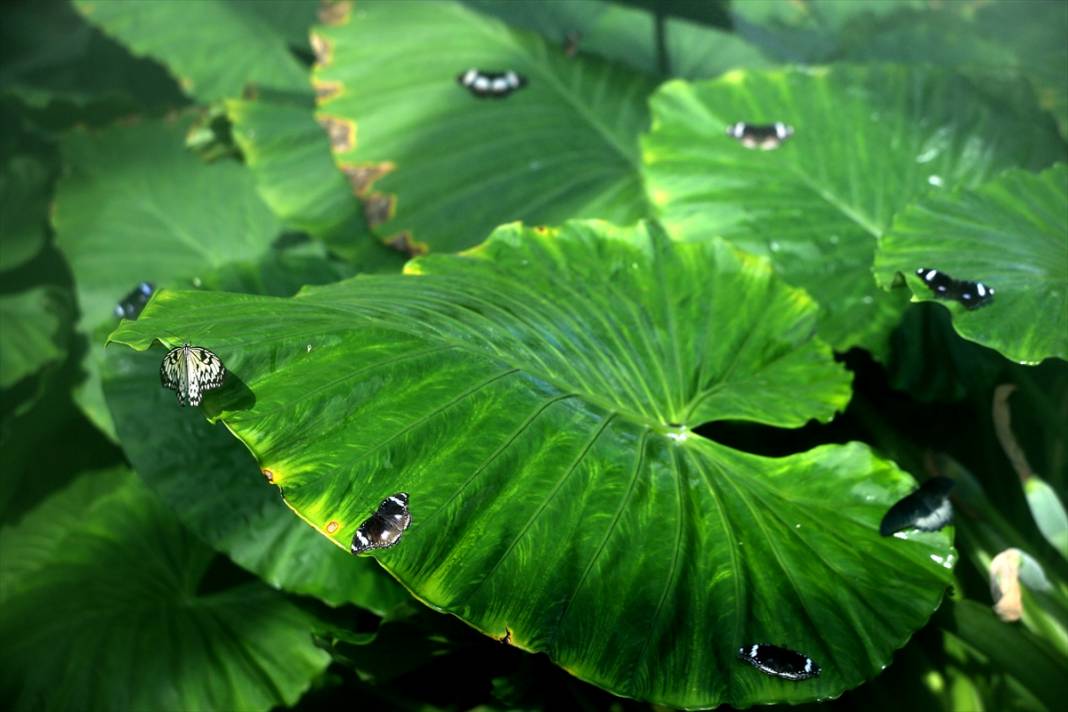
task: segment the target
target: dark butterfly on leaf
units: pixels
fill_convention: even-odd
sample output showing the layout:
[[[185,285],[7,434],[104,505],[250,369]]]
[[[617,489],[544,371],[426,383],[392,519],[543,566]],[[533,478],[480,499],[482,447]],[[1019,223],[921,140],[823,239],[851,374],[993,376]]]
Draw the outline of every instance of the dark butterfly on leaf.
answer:
[[[205,348],[187,344],[172,349],[164,356],[160,370],[161,383],[163,387],[177,391],[177,399],[180,406],[190,405],[196,406],[201,403],[203,391],[219,388],[222,384],[227,370],[217,355]]]
[[[457,76],[457,81],[474,95],[480,98],[503,98],[527,84],[527,79],[522,75],[514,71],[494,72],[482,71],[471,68]]]
[[[154,287],[151,283],[145,282],[140,282],[135,288],[119,301],[114,310],[114,315],[118,317],[132,320],[137,318],[153,293]]]
[[[968,309],[976,309],[990,303],[996,291],[982,282],[974,281],[957,280],[936,269],[922,267],[915,270],[917,274],[937,298],[956,300]]]
[[[925,481],[918,489],[892,505],[883,518],[880,525],[880,535],[889,536],[900,530],[911,527],[926,531],[936,531],[947,525],[952,518],[953,510],[948,494],[954,485],[954,480],[939,476]]]
[[[369,550],[387,548],[397,543],[403,533],[411,523],[411,515],[408,509],[408,493],[400,492],[388,497],[381,502],[375,512],[360,525],[351,543],[351,553],[361,554]]]
[[[743,122],[738,122],[727,127],[727,135],[738,140],[744,146],[750,149],[759,148],[763,150],[772,150],[777,148],[795,132],[793,128],[781,122],[768,125],[756,125]]]
[[[820,667],[810,658],[798,652],[780,646],[760,643],[741,647],[738,652],[738,657],[749,664],[768,675],[784,679],[798,681],[818,676],[821,672]]]

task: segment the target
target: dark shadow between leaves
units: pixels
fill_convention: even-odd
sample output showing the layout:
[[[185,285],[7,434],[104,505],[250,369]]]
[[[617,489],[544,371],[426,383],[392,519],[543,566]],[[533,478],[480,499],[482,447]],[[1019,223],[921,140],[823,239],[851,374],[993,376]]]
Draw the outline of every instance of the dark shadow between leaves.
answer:
[[[228,372],[221,388],[205,393],[203,400],[203,410],[206,415],[213,420],[224,412],[242,411],[251,409],[256,403],[255,394],[241,379],[232,372]]]

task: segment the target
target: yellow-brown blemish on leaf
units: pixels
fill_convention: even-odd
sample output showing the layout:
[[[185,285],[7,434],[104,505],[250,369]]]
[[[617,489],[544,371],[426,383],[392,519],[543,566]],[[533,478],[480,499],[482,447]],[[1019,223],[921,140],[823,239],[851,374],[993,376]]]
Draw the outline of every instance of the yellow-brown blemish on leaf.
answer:
[[[259,95],[259,87],[253,83],[247,83],[243,88],[241,94],[242,99],[250,101],[254,101],[258,99]]]
[[[510,629],[506,627],[505,630],[505,634],[498,640],[507,645],[511,645],[511,640],[512,634]]]
[[[356,146],[356,125],[354,121],[327,115],[319,115],[316,120],[327,133],[332,150],[337,153],[349,152]]]
[[[331,520],[331,521],[327,523],[325,529],[328,534],[333,534],[338,531],[340,527],[340,523],[335,520]]]
[[[321,24],[332,26],[342,25],[348,22],[351,15],[352,2],[349,0],[321,0],[318,12],[318,19]]]
[[[361,200],[363,207],[365,219],[369,227],[373,229],[386,222],[391,218],[394,212],[395,200],[394,195],[383,193],[372,193]]]
[[[386,245],[398,251],[413,257],[425,254],[429,251],[429,246],[425,243],[420,242],[413,239],[409,232],[405,231],[389,237],[384,240]]]
[[[546,226],[538,225],[540,226],[534,226],[534,231],[539,234],[543,235],[548,233],[548,230]]]
[[[328,81],[313,79],[313,86],[318,104],[323,104],[340,95],[342,90],[342,83],[335,81]]]
[[[188,77],[178,77],[178,82],[180,87],[185,93],[190,94],[193,92],[194,87],[194,83],[192,79]]]
[[[341,170],[348,179],[353,192],[357,197],[364,197],[369,191],[374,182],[395,169],[395,164],[389,161],[378,163],[351,164],[341,164]]]
[[[268,483],[274,483],[274,473],[269,469],[262,469],[261,471]]]
[[[325,37],[312,31],[309,36],[309,42],[315,56],[315,64],[317,68],[325,68],[332,62],[333,46]]]

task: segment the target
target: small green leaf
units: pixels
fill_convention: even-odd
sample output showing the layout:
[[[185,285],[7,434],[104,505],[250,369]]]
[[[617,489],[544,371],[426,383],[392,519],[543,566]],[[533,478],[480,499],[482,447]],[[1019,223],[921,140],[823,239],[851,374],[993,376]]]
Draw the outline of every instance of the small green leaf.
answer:
[[[1057,135],[1033,113],[1025,121],[1026,106],[1011,115],[996,109],[988,98],[966,80],[926,69],[892,67],[844,68],[731,73],[719,79],[702,83],[668,82],[653,97],[654,128],[643,139],[643,162],[650,198],[666,226],[683,240],[700,240],[720,234],[748,251],[768,255],[786,280],[811,292],[824,310],[819,334],[839,350],[859,345],[883,354],[888,331],[899,320],[905,301],[878,288],[870,273],[876,245],[898,210],[931,190],[975,185],[1004,168],[1015,165],[1042,166],[1065,151]],[[747,150],[724,131],[737,120],[762,124],[783,121],[797,132],[776,151]]]
[[[360,1],[346,23],[314,30],[320,58],[314,73],[319,99],[319,117],[333,135],[336,159],[347,173],[366,176],[357,187],[359,195],[378,195],[378,206],[369,213],[373,229],[384,238],[404,239],[417,250],[454,250],[472,245],[500,223],[516,220],[553,225],[571,217],[598,217],[628,224],[646,213],[638,169],[637,135],[647,122],[646,98],[653,87],[648,76],[587,56],[568,58],[558,46],[453,3]],[[529,84],[503,100],[478,99],[457,83],[457,76],[470,68],[492,71],[514,70],[527,77]]]
[[[0,339],[0,388],[8,388],[24,378],[38,371],[46,365],[61,360],[67,353],[67,337],[66,328],[70,320],[68,301],[58,288],[41,286],[11,295],[0,296],[0,319],[3,335]]]
[[[314,619],[260,582],[235,585],[211,594],[197,590],[214,553],[181,527],[129,471],[89,472],[82,477],[114,479],[114,487],[76,482],[20,525],[4,529],[4,539],[16,547],[21,540],[40,549],[41,560],[32,567],[18,569],[21,579],[0,610],[0,690],[12,709],[226,709],[263,710],[294,703],[329,662],[329,656],[314,645],[311,634]],[[51,545],[42,537],[44,527],[50,526]],[[8,577],[6,556],[0,570]]]
[[[1068,560],[1068,516],[1062,503],[1054,489],[1038,477],[1032,476],[1023,484],[1028,504],[1035,522],[1039,529],[1050,544]]]
[[[619,694],[686,708],[831,697],[877,673],[940,602],[955,557],[948,532],[881,538],[877,524],[888,506],[915,486],[911,478],[861,445],[828,446],[783,458],[764,458],[724,447],[692,430],[711,420],[740,419],[789,426],[831,417],[849,398],[849,378],[824,343],[812,339],[817,309],[806,295],[775,280],[768,262],[737,251],[720,240],[676,244],[654,227],[616,228],[605,223],[575,221],[558,230],[504,226],[481,246],[460,255],[432,255],[410,263],[406,275],[360,277],[282,300],[220,293],[161,292],[137,322],[123,322],[111,338],[139,349],[191,339],[221,355],[234,377],[230,387],[209,394],[204,406],[246,444],[296,513],[345,550],[362,522],[389,493],[409,492],[412,524],[397,545],[375,554],[417,597],[523,649],[544,651],[566,670]],[[823,666],[823,675],[798,686],[769,678],[736,659],[740,645],[771,640],[805,651]]]
[[[187,0],[165,3],[154,0],[75,0],[74,5],[87,19],[139,56],[148,56],[167,66],[185,92],[204,103],[239,96],[247,86],[309,93],[307,71],[290,50],[289,44],[305,32],[314,20],[316,5],[310,2],[227,2],[223,0]]]
[[[879,283],[888,286],[903,272],[916,300],[934,301],[936,297],[916,274],[918,267],[935,268],[957,279],[982,282],[996,291],[992,305],[970,311],[955,302],[941,301],[952,311],[954,328],[966,338],[995,349],[1013,360],[1032,364],[1052,356],[1068,359],[1068,166],[1060,164],[1037,175],[1022,171],[1010,171],[973,190],[934,193],[901,213],[879,245],[874,268]]]

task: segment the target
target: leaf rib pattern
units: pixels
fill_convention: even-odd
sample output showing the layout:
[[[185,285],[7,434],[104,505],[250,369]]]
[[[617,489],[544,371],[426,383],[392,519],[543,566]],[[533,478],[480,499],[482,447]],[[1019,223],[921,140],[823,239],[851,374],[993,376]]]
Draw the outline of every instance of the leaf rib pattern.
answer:
[[[833,446],[772,460],[716,445],[689,429],[701,421],[741,416],[785,426],[828,417],[848,399],[849,380],[824,344],[813,340],[815,304],[775,280],[768,262],[744,255],[723,242],[673,243],[656,228],[618,228],[591,220],[554,229],[504,225],[483,246],[462,255],[418,258],[403,276],[364,278],[306,290],[290,300],[259,300],[222,294],[161,292],[136,322],[123,323],[114,339],[144,349],[161,330],[193,336],[207,330],[222,353],[233,347],[235,375],[255,387],[255,403],[222,411],[223,420],[273,474],[293,509],[341,548],[386,493],[408,491],[413,523],[398,545],[372,554],[418,597],[522,648],[546,652],[571,672],[621,694],[687,708],[827,698],[875,673],[937,605],[950,574],[931,558],[950,556],[949,536],[939,532],[907,541],[879,537],[878,521],[886,507],[914,486],[911,478],[858,445]],[[787,687],[736,661],[737,647],[757,639],[781,642],[820,658],[822,676]],[[690,404],[694,422],[673,423],[683,405]],[[874,609],[883,613],[877,624],[862,625]],[[311,324],[324,326],[322,337],[307,335]],[[273,337],[264,347],[251,338],[260,333]],[[331,535],[322,524],[331,520],[341,523]],[[893,588],[873,585],[890,576]]]

